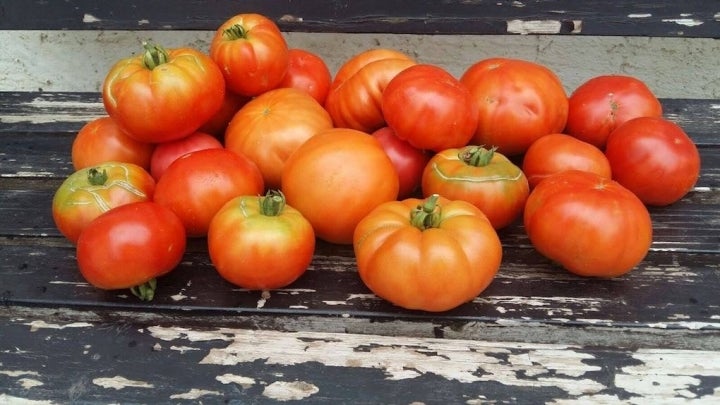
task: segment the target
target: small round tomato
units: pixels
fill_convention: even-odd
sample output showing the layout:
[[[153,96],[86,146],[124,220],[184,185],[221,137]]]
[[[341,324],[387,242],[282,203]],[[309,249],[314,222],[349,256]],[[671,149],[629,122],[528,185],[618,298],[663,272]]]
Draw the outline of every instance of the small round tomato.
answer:
[[[170,210],[155,202],[148,201],[129,204],[115,208],[98,217],[85,228],[78,239],[76,254],[79,269],[83,277],[92,285],[101,289],[110,290],[130,288],[135,295],[144,300],[153,300],[156,284],[156,278],[169,273],[180,263],[186,248],[185,230],[179,218]]]
[[[282,33],[274,21],[262,15],[253,13],[243,13],[234,16],[225,21],[216,31],[211,41],[210,48],[210,56],[221,69],[229,89],[238,94],[246,96],[256,96],[279,86],[286,73],[289,59],[288,54],[288,46]]]
[[[283,194],[272,189],[264,196],[239,196],[226,203],[215,215],[210,225],[208,233],[208,247],[211,260],[219,274],[230,283],[247,289],[260,290],[282,288],[292,283],[306,271],[313,257],[315,245],[315,236],[312,226],[299,211],[286,204]]]
[[[527,201],[524,212],[524,226],[532,245],[542,254],[576,275],[608,278],[622,275],[630,271],[641,262],[648,252],[652,242],[652,222],[647,208],[633,193],[614,181],[590,172],[568,170],[551,176],[540,182],[532,191]]]
[[[331,73],[324,60],[316,54],[306,50],[294,48],[289,50],[289,60],[287,72],[279,87],[290,87],[305,91],[309,94],[322,105],[324,103],[328,93],[332,79]]]
[[[608,179],[612,177],[610,163],[602,151],[593,145],[582,141],[566,134],[548,134],[533,142],[524,155],[522,165],[522,169],[527,178],[531,188],[535,187],[541,180],[553,174],[566,170],[577,170],[593,172]]]
[[[644,116],[658,117],[662,116],[662,107],[659,101],[646,84],[637,78],[621,75],[604,75],[592,78],[579,86],[569,97],[569,108],[567,124],[565,132],[570,135],[603,149],[610,133],[621,124],[633,118]]]
[[[153,144],[138,141],[126,134],[115,122],[111,117],[103,116],[92,120],[83,126],[73,140],[71,154],[74,169],[78,170],[110,161],[122,162],[135,164],[148,170],[150,166],[151,156],[154,148]]]
[[[645,204],[659,206],[669,205],[679,200],[693,188],[699,177],[701,164],[698,149],[692,140],[679,125],[662,118],[652,117],[639,117],[626,122],[613,131],[608,139],[605,153],[612,168],[613,178],[638,196]]]
[[[422,178],[422,191],[425,198],[435,193],[452,200],[463,200],[471,203],[480,209],[487,217],[495,229],[503,228],[514,221],[520,216],[529,193],[528,181],[520,168],[503,155],[492,149],[475,146],[468,146],[464,148],[454,148],[443,151],[433,156],[425,167]]]
[[[354,227],[365,215],[382,202],[396,200],[399,188],[399,179],[392,162],[383,149],[378,140],[368,134],[356,130],[341,128],[334,128],[318,133],[299,146],[286,162],[281,177],[282,191],[286,197],[288,204],[299,210],[310,222],[313,226],[316,236],[331,243],[351,244]]]
[[[402,308],[437,312],[449,310],[471,300],[481,293],[491,282],[499,269],[502,257],[502,245],[495,230],[482,212],[470,203],[459,200],[453,201],[434,195],[424,201],[414,198],[384,203],[368,214],[358,225],[354,232],[353,245],[360,277],[369,289],[382,298]]]
[[[119,162],[106,162],[98,165],[78,170],[67,177],[55,192],[52,203],[52,215],[57,228],[67,239],[75,244],[81,232],[91,221],[110,209],[126,204],[151,200],[155,189],[155,182],[150,174],[143,168],[134,164]]]
[[[431,156],[426,151],[416,148],[405,141],[397,137],[392,129],[388,127],[384,127],[371,134],[377,139],[392,162],[397,172],[400,184],[399,185],[398,199],[403,199],[409,197],[419,188],[422,175],[424,169]]]
[[[475,101],[469,90],[447,71],[439,67],[425,64],[411,66],[397,74],[388,84],[382,94],[382,111],[387,125],[393,129],[398,137],[405,140],[417,148],[439,152],[446,149],[463,147],[468,143],[475,133],[478,123]]]
[[[196,132],[183,138],[171,141],[164,142],[156,145],[155,149],[151,157],[150,173],[157,182],[169,165],[181,156],[187,153],[199,150],[217,148],[223,148],[222,143],[216,138],[209,134],[200,132]]]
[[[157,183],[154,197],[155,201],[170,208],[181,220],[189,237],[205,237],[211,221],[216,212],[229,200],[239,195],[260,195],[264,190],[262,176],[256,165],[246,157],[224,149],[206,149],[188,153],[175,160],[166,170]]]

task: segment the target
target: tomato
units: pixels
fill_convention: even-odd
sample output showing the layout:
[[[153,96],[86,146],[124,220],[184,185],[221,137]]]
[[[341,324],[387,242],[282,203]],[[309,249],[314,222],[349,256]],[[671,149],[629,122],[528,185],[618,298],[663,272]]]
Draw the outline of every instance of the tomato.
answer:
[[[234,16],[225,21],[217,30],[213,36],[210,46],[210,56],[221,69],[230,90],[238,94],[246,96],[256,96],[279,86],[287,71],[289,58],[288,53],[288,46],[282,33],[274,22],[263,15],[252,13],[242,13]]]
[[[343,128],[332,128],[318,133],[299,146],[286,162],[281,177],[282,191],[286,197],[288,204],[299,210],[311,223],[317,237],[332,243],[343,244],[351,244],[354,227],[363,217],[380,203],[396,199],[399,191],[399,180],[393,164],[376,138],[362,132]]]
[[[259,290],[282,288],[292,283],[306,271],[313,257],[315,245],[315,236],[312,226],[299,211],[286,204],[284,196],[279,192],[271,189],[264,197],[254,196],[239,196],[226,203],[215,215],[210,225],[208,233],[208,247],[211,260],[219,274],[226,280],[235,285],[248,289]]]
[[[449,310],[473,299],[489,285],[498,271],[502,257],[502,246],[495,230],[482,212],[470,203],[459,200],[451,201],[436,195],[424,200],[411,198],[382,204],[368,214],[358,225],[354,233],[353,245],[360,277],[369,289],[378,296],[400,307],[434,312]]]
[[[523,154],[534,140],[544,135],[561,132],[565,126],[568,114],[568,100],[560,79],[548,67],[528,61],[504,58],[490,58],[478,62],[468,68],[459,80],[468,87],[476,102],[479,124],[471,143],[478,145],[492,145],[498,147],[498,151],[508,156]]]
[[[626,122],[613,131],[609,136],[605,152],[611,166],[614,179],[637,195],[645,204],[659,206],[669,205],[679,200],[693,188],[699,177],[701,164],[698,149],[692,140],[679,125],[662,118],[652,117],[639,117]]]
[[[149,170],[151,157],[154,148],[153,144],[138,141],[128,135],[108,116],[103,116],[90,121],[83,126],[77,134],[72,143],[71,157],[74,169],[77,170],[110,161],[132,163]]]
[[[316,54],[306,50],[294,48],[289,50],[289,57],[288,68],[285,76],[279,87],[290,87],[305,91],[309,94],[322,105],[325,101],[332,79],[331,73],[324,60]]]
[[[234,117],[228,126],[225,136],[225,147],[229,150],[245,155],[257,165],[262,174],[266,188],[279,188],[282,169],[289,156],[301,144],[320,131],[332,128],[332,121],[326,110],[311,96],[305,92],[294,88],[279,88],[262,94],[246,104]]]
[[[240,195],[260,195],[264,189],[262,177],[256,165],[246,157],[227,150],[215,148],[196,151],[185,154],[170,164],[157,183],[153,200],[168,207],[179,216],[189,237],[199,237],[206,236],[210,222],[217,211],[229,200]]]
[[[540,253],[577,275],[608,278],[622,275],[630,271],[641,262],[649,250],[652,240],[652,223],[647,208],[633,193],[614,181],[593,173],[574,170],[568,170],[551,176],[540,182],[532,191],[527,201],[524,212],[524,226],[532,244]]]
[[[399,178],[399,186],[398,199],[403,199],[411,196],[415,191],[419,189],[423,171],[430,158],[430,154],[424,151],[414,147],[405,141],[397,137],[392,129],[388,127],[384,127],[371,134],[377,139],[392,162],[395,168]]]
[[[216,138],[208,133],[196,132],[183,138],[171,141],[164,142],[156,145],[155,149],[151,157],[150,172],[153,177],[157,182],[170,164],[182,155],[194,151],[215,148],[223,148],[222,143]]]
[[[610,133],[621,124],[633,118],[644,116],[658,117],[662,116],[662,107],[659,101],[646,84],[637,78],[621,75],[604,75],[592,78],[576,88],[569,98],[569,110],[567,124],[565,132],[577,138],[603,149]]]
[[[248,97],[239,95],[230,91],[226,91],[223,103],[217,113],[214,115],[199,128],[198,132],[202,132],[210,134],[221,140],[223,139],[225,131],[230,121],[241,107],[251,99]]]
[[[91,221],[110,209],[129,203],[152,200],[155,187],[155,182],[150,174],[141,167],[131,163],[115,162],[106,162],[98,165],[78,170],[67,177],[55,192],[52,203],[52,215],[57,228],[67,239],[75,244],[81,232]]]
[[[145,45],[145,52],[140,55],[118,61],[109,71],[104,81],[102,95],[104,106],[110,116],[132,137],[141,142],[157,143],[181,138],[194,132],[220,109],[224,99],[225,85],[221,71],[209,57],[197,50],[190,48],[165,49],[159,46]]]
[[[487,217],[495,229],[503,228],[514,221],[520,216],[529,193],[528,181],[520,168],[503,155],[492,149],[475,146],[468,146],[464,148],[454,148],[443,151],[433,156],[425,167],[422,177],[422,191],[425,198],[435,193],[452,200],[463,200],[471,203],[480,209]]]
[[[329,91],[325,103],[325,107],[332,117],[335,127],[348,128],[370,133],[384,126],[385,122],[382,110],[382,94],[385,88],[392,78],[406,68],[416,64],[413,60],[402,52],[386,49],[372,49],[360,53],[347,60],[339,69]]]
[[[157,278],[170,272],[180,263],[186,248],[186,240],[184,228],[178,217],[170,210],[155,202],[147,201],[133,203],[112,209],[91,222],[80,235],[76,249],[77,263],[82,276],[92,285],[101,289],[110,290],[129,288],[135,295],[144,300],[153,300]]]
[[[527,178],[531,188],[535,187],[541,180],[553,174],[566,170],[579,170],[593,172],[608,179],[612,177],[610,163],[602,151],[596,147],[571,136],[559,133],[546,135],[533,142],[524,155],[522,163],[522,169]]]

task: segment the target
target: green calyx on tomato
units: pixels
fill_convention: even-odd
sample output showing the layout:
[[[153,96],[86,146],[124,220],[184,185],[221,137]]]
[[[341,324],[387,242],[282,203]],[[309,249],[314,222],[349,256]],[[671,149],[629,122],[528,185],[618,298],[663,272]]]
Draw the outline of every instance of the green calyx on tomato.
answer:
[[[223,31],[223,37],[228,40],[247,39],[247,32],[245,28],[240,24],[234,24],[228,28]]]
[[[491,163],[497,147],[492,147],[490,150],[482,146],[468,146],[460,151],[459,155],[459,159],[469,165],[477,167],[482,167],[486,166]]]
[[[106,184],[108,177],[106,168],[101,171],[97,168],[90,168],[87,175],[88,183],[94,186],[101,186]]]
[[[267,216],[279,216],[283,210],[286,204],[286,200],[284,195],[281,191],[277,190],[268,190],[265,196],[259,197],[260,214]]]
[[[167,63],[169,59],[169,54],[162,46],[158,45],[152,45],[146,42],[143,42],[143,46],[145,50],[143,57],[143,64],[147,69],[152,70],[156,67],[163,64]]]
[[[130,288],[132,294],[144,301],[151,301],[154,297],[155,292],[157,285],[157,280],[154,278],[144,283]]]
[[[413,210],[410,215],[410,221],[412,225],[421,230],[432,228],[439,228],[442,218],[441,213],[441,208],[437,203],[439,198],[439,194],[433,194],[427,198]]]

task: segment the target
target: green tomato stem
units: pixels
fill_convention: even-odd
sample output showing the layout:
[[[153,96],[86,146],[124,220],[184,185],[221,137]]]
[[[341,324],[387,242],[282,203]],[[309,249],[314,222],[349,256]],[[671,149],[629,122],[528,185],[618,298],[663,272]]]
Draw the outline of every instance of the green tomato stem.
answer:
[[[146,42],[143,42],[143,46],[145,50],[143,57],[143,64],[147,69],[152,70],[158,66],[168,62],[169,60],[169,54],[162,46],[158,45],[152,45]]]
[[[411,224],[421,230],[425,230],[431,228],[438,228],[441,221],[441,208],[437,203],[439,196],[438,194],[434,194],[427,198],[412,211],[410,217]]]
[[[239,24],[235,24],[228,28],[223,31],[223,37],[228,40],[247,39],[247,31]]]
[[[91,168],[88,170],[88,174],[87,178],[90,185],[97,186],[102,186],[107,182],[108,178],[107,170],[103,168],[102,172],[97,168]]]
[[[130,289],[131,293],[144,301],[150,301],[154,298],[154,294],[157,286],[157,282],[155,278],[154,278],[138,286],[131,287]]]
[[[281,214],[286,204],[286,200],[284,195],[281,191],[277,190],[268,190],[265,196],[259,197],[260,213],[267,216],[277,216]]]
[[[460,151],[458,156],[460,160],[469,165],[477,167],[483,167],[488,165],[491,161],[497,148],[498,147],[492,147],[491,149],[487,149],[482,146],[469,146]]]

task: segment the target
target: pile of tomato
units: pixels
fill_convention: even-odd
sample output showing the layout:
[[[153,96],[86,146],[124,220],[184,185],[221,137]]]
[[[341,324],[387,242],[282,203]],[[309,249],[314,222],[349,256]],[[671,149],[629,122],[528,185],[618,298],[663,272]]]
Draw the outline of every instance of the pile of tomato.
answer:
[[[75,244],[79,271],[90,284],[103,289],[130,289],[142,299],[153,299],[157,278],[173,270],[183,258],[188,238],[206,238],[209,258],[221,277],[235,285],[250,289],[273,289],[287,286],[303,274],[313,259],[316,240],[353,245],[360,278],[374,293],[400,307],[442,312],[473,299],[488,286],[501,266],[503,251],[497,230],[521,220],[532,244],[542,254],[577,275],[614,278],[633,269],[643,260],[652,243],[652,224],[647,205],[671,205],[692,189],[699,175],[700,161],[696,146],[678,125],[663,118],[662,106],[644,82],[629,76],[609,75],[592,78],[567,95],[559,78],[549,68],[533,62],[508,58],[481,59],[456,78],[441,67],[422,63],[400,51],[380,48],[363,51],[344,62],[333,77],[321,56],[304,49],[290,49],[275,22],[259,14],[239,14],[228,19],[214,34],[208,54],[189,47],[172,49],[145,43],[143,53],[118,60],[108,72],[101,91],[107,115],[87,123],[78,133],[71,148],[75,172],[58,188],[52,203],[54,221],[61,233]]]

